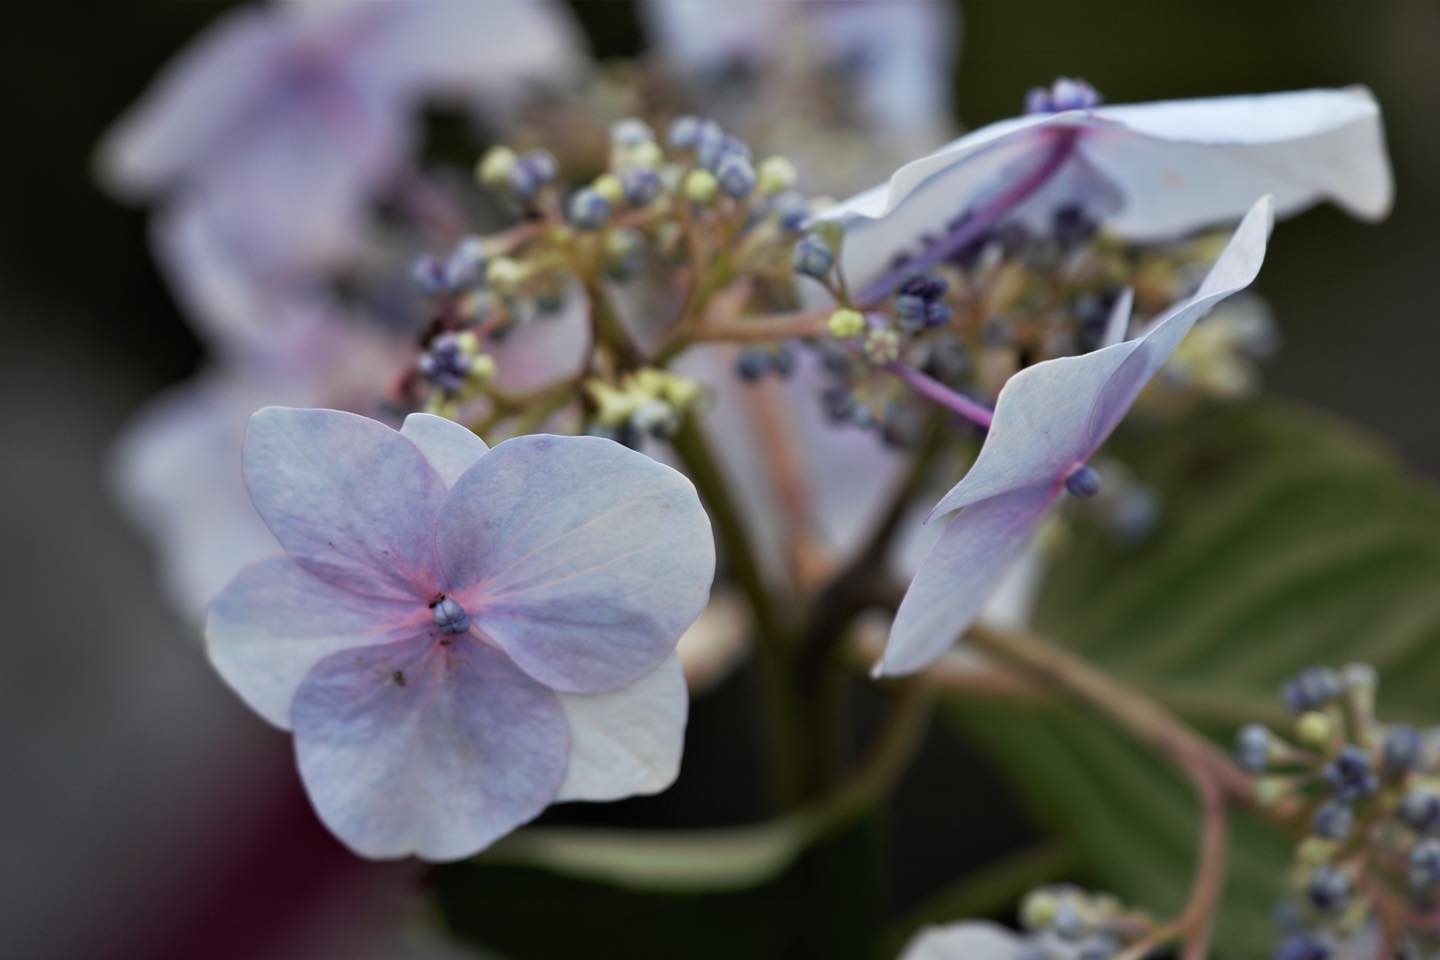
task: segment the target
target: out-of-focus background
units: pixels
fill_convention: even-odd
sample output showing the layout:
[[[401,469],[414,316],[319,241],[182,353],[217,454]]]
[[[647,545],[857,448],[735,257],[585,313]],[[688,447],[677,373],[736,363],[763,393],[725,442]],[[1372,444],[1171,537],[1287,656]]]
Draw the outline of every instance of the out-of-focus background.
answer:
[[[292,771],[289,740],[247,712],[208,669],[196,638],[159,595],[151,551],[118,514],[105,485],[109,444],[120,425],[148,396],[196,371],[201,352],[151,262],[144,215],[104,197],[92,183],[92,150],[102,130],[137,97],[159,66],[226,7],[219,3],[31,4],[13,14],[0,42],[5,207],[0,229],[0,418],[0,525],[6,550],[0,589],[5,667],[0,673],[0,811],[4,856],[0,860],[0,952],[12,957],[241,958],[400,956],[434,949],[376,932],[411,913],[419,867],[364,864],[345,853],[314,821]],[[1257,287],[1275,308],[1285,345],[1265,374],[1270,390],[1352,417],[1388,438],[1415,469],[1440,476],[1437,284],[1440,266],[1440,5],[1430,0],[1217,0],[1179,5],[1133,0],[972,0],[963,10],[964,35],[953,85],[959,119],[969,128],[1013,114],[1026,88],[1063,74],[1085,77],[1115,102],[1364,83],[1382,104],[1397,181],[1396,211],[1378,227],[1360,224],[1327,207],[1306,214],[1281,230]],[[936,745],[903,789],[901,806],[944,794],[950,827],[940,836],[897,836],[896,904],[912,898],[936,877],[996,853],[1030,829],[954,745]],[[640,809],[648,819],[707,823],[743,819],[752,800],[686,775],[662,804]],[[598,55],[633,55],[642,44],[633,9],[623,2],[576,5]],[[733,693],[723,689],[696,709],[691,737],[721,751],[731,739]]]

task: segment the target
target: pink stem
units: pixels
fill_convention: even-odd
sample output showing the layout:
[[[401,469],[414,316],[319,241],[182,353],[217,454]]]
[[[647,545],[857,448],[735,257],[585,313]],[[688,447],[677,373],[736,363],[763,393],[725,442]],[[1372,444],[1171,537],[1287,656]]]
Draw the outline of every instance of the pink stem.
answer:
[[[1051,150],[1040,164],[985,206],[981,208],[936,243],[901,265],[889,271],[860,291],[857,301],[867,306],[876,304],[888,297],[905,279],[914,274],[927,272],[941,262],[957,253],[1033,195],[1053,177],[1069,158],[1073,152],[1078,133],[1076,129],[1070,128],[1057,131]]]
[[[981,404],[955,391],[914,368],[898,362],[886,364],[886,369],[904,382],[917,393],[954,412],[980,427],[988,429],[993,421],[993,411]]]

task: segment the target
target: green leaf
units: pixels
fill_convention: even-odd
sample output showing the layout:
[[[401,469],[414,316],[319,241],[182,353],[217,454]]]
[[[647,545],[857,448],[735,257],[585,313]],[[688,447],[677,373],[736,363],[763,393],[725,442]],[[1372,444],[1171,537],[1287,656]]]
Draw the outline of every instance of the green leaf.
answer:
[[[1440,720],[1440,543],[1440,495],[1406,475],[1384,448],[1352,427],[1322,415],[1272,403],[1199,412],[1163,434],[1124,435],[1108,448],[1162,495],[1165,513],[1154,538],[1128,548],[1077,513],[1038,604],[1036,628],[1191,719],[1227,746],[1237,725],[1252,719],[1279,721],[1278,689],[1285,679],[1309,663],[1371,662],[1382,674],[1381,715],[1421,723]],[[1095,883],[1162,914],[1174,914],[1187,894],[1197,836],[1196,806],[1189,789],[1169,765],[1105,723],[1066,705],[965,704],[946,707],[1003,764],[1034,812],[1080,852]],[[1280,895],[1293,841],[1242,815],[1235,822],[1225,907],[1217,932],[1216,956],[1260,957],[1272,943],[1271,908]]]

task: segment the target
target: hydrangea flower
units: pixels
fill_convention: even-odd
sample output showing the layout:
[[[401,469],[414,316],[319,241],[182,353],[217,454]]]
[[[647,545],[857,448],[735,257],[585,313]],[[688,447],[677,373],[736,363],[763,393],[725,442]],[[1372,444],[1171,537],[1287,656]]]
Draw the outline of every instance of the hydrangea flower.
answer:
[[[1258,195],[1273,193],[1277,214],[1286,216],[1328,199],[1362,219],[1377,220],[1389,211],[1393,189],[1378,107],[1368,89],[1355,88],[1121,105],[1026,116],[989,125],[899,169],[889,180],[821,214],[847,225],[843,265],[862,299],[879,298],[893,286],[887,268],[898,252],[917,253],[916,240],[927,234],[937,238],[923,256],[939,261],[1005,219],[1032,216],[1040,227],[1056,208],[1079,203],[1116,235],[1139,241],[1165,239],[1201,226],[1237,219]]]
[[[327,262],[353,250],[371,192],[402,169],[417,138],[420,101],[436,97],[500,108],[535,78],[567,74],[578,62],[579,43],[572,24],[547,3],[507,0],[481,4],[392,0],[363,3],[328,3],[311,1],[237,10],[222,17],[168,66],[143,99],[107,134],[98,154],[101,175],[119,194],[148,199],[167,193],[174,202],[205,202],[234,250],[270,269]]]
[[[688,702],[675,643],[705,605],[714,568],[713,539],[694,488],[677,472],[604,439],[539,436],[511,439],[490,450],[463,426],[415,413],[398,432],[370,419],[339,411],[269,407],[253,415],[245,441],[244,476],[255,506],[286,554],[248,567],[214,600],[205,629],[210,658],[224,679],[266,720],[294,732],[299,771],[319,816],[340,839],[362,856],[446,860],[469,856],[560,800],[603,800],[663,789],[676,774]]]
[[[919,568],[898,610],[877,675],[902,674],[923,668],[944,653],[970,623],[1013,563],[1020,557],[1052,503],[1068,488],[1083,495],[1093,476],[1087,464],[1196,321],[1218,302],[1248,286],[1259,272],[1273,218],[1274,202],[1267,195],[1250,209],[1196,293],[1155,320],[1141,336],[1082,355],[1045,361],[1022,370],[1007,381],[998,398],[992,426],[971,470],[931,511],[931,519],[955,513]]]

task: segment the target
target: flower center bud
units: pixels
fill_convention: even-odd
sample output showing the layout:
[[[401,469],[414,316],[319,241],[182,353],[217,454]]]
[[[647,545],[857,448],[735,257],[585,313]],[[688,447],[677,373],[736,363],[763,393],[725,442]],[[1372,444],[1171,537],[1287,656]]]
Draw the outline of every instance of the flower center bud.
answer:
[[[1098,472],[1087,464],[1079,467],[1069,474],[1065,482],[1066,489],[1073,496],[1079,498],[1087,498],[1095,496],[1100,491],[1101,481]]]
[[[434,624],[442,633],[451,634],[457,634],[466,630],[469,624],[468,614],[462,606],[451,597],[443,597],[432,606]]]

